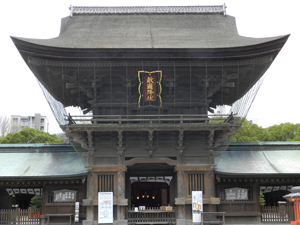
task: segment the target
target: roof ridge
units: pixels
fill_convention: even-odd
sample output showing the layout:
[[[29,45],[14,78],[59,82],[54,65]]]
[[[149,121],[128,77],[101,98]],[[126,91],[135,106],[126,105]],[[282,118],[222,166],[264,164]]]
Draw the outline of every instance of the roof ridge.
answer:
[[[70,5],[70,14],[72,18],[74,14],[75,15],[98,14],[187,14],[205,14],[209,13],[222,14],[226,15],[226,6],[225,4],[219,5],[197,6],[122,6],[124,7],[116,6],[107,7],[97,6],[74,6]]]

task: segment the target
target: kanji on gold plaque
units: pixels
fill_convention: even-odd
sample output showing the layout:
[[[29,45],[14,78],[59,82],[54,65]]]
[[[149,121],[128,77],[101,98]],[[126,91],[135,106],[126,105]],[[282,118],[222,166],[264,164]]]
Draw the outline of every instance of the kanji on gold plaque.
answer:
[[[162,88],[161,84],[162,76],[162,71],[154,71],[150,72],[146,71],[138,71],[139,87],[138,89],[139,93],[139,99],[138,106],[141,107],[162,107],[162,103],[161,96]]]
[[[156,100],[156,77],[154,76],[144,76],[144,97],[143,95],[144,101],[149,102],[155,102]]]

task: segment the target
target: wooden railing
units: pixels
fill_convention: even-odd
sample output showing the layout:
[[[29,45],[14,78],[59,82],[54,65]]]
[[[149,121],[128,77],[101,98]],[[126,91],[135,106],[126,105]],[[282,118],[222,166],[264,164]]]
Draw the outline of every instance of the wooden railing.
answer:
[[[113,124],[136,123],[146,123],[150,124],[155,123],[198,123],[232,123],[234,118],[232,114],[221,114],[215,115],[199,114],[167,115],[161,115],[65,115],[65,121],[68,121],[68,125],[77,124]]]
[[[136,211],[132,210],[128,210],[128,224],[176,224],[175,210],[170,211],[166,211],[157,209],[153,210],[154,209],[149,209],[147,210]],[[225,224],[225,212],[202,212],[201,215],[201,225],[206,224]]]
[[[166,211],[157,209],[150,209],[146,210],[136,211],[132,210],[128,210],[128,224],[176,224],[175,213],[175,211],[174,210],[170,211]]]
[[[206,224],[225,224],[225,212],[202,212],[201,215],[201,225]]]
[[[16,225],[24,225],[33,224],[37,225],[41,224],[40,216],[40,212],[36,210],[20,209],[0,209],[0,224],[3,225],[11,224]]]
[[[266,206],[262,207],[261,211],[262,215],[262,222],[267,223],[288,223],[294,219],[294,211],[293,206],[287,205],[289,206]]]

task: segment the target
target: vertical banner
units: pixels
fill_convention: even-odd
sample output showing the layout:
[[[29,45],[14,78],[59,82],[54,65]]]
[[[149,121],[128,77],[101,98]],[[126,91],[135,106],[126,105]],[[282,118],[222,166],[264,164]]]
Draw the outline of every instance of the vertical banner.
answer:
[[[162,76],[162,71],[154,71],[150,72],[146,71],[138,71],[139,89],[138,87],[139,95],[138,107],[162,107],[162,103],[161,96],[162,88],[161,84]]]
[[[74,222],[77,223],[79,222],[79,202],[75,202],[75,211]]]
[[[102,224],[103,223],[113,223],[113,192],[98,192],[98,223]]]
[[[201,212],[203,212],[203,200],[202,191],[192,191],[192,209],[193,223],[200,223],[201,221]]]

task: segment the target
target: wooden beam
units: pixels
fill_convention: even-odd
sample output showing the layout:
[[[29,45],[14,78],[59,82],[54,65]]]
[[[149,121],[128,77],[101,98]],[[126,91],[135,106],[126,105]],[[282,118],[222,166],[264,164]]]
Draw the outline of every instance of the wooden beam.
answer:
[[[237,73],[234,73],[230,74],[226,76],[227,80],[237,79],[239,76],[239,74]]]
[[[78,83],[66,83],[66,88],[69,89],[78,88],[79,87]]]
[[[148,143],[148,147],[147,149],[149,153],[149,157],[152,157],[153,153],[155,150],[156,149],[153,145],[153,130],[148,130],[148,134],[149,132],[148,136],[149,140]]]
[[[76,94],[80,92],[79,88],[78,88],[71,90],[71,94]]]
[[[210,107],[209,106],[207,110],[211,113],[214,113],[214,109],[213,109]]]
[[[127,166],[132,166],[136,164],[145,163],[165,163],[171,166],[173,166],[177,165],[177,161],[169,158],[159,157],[158,158],[154,157],[152,158],[134,158],[126,161],[125,164]]]
[[[207,171],[211,171],[214,169],[212,168],[216,166],[215,164],[201,164],[197,165],[178,165],[175,167],[175,171],[184,171],[188,172],[192,171],[193,172]]]
[[[222,87],[223,85],[223,87],[234,88],[235,87],[235,83],[233,82],[226,82],[228,83],[223,83]]]
[[[213,147],[214,139],[214,135],[215,131],[213,130],[211,130],[209,134],[208,143],[209,147],[212,148]]]
[[[74,76],[70,75],[63,74],[62,77],[63,80],[68,81],[75,81]]]
[[[124,172],[128,169],[124,166],[87,166],[87,168],[88,168],[90,172],[119,172],[124,171]]]

